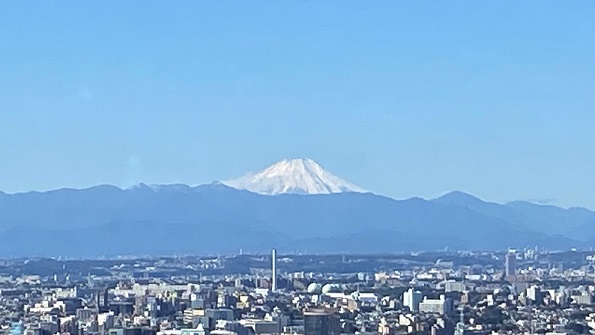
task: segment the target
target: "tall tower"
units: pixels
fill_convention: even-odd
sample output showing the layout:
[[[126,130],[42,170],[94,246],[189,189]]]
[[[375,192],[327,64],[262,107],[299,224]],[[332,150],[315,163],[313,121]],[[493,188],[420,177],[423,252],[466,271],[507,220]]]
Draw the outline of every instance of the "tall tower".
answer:
[[[277,290],[277,261],[276,257],[277,257],[276,253],[276,249],[272,249],[272,281],[271,288],[273,292]]]

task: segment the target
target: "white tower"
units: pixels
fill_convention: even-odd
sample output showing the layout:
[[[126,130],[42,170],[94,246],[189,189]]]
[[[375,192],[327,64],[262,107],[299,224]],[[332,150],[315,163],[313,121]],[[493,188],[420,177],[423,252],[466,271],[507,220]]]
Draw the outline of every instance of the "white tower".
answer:
[[[277,290],[277,264],[276,253],[276,249],[272,249],[272,276],[271,289],[273,292]]]

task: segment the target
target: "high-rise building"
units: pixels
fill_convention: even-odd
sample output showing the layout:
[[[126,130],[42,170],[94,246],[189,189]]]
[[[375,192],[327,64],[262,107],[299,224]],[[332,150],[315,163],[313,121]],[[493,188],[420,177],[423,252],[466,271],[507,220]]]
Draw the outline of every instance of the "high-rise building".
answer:
[[[461,292],[465,291],[466,288],[465,283],[452,280],[449,280],[445,282],[445,292]]]
[[[272,256],[271,254],[272,262],[272,274],[271,289],[273,292],[277,290],[277,262],[276,249],[272,249]]]
[[[421,292],[419,291],[414,290],[413,288],[409,288],[409,290],[405,291],[403,297],[403,302],[404,306],[408,307],[410,311],[415,312],[419,311],[419,304],[421,303],[423,296]]]
[[[515,276],[516,272],[516,252],[511,250],[506,254],[505,259],[505,273],[506,277],[508,277]]]
[[[336,314],[331,311],[327,310],[313,310],[304,312],[304,335],[339,335],[341,332],[341,328],[340,321]]]
[[[429,299],[425,298],[419,305],[419,311],[425,313],[431,313],[446,314],[452,310],[452,301],[450,298],[446,298],[445,295],[440,295],[440,299]]]
[[[540,305],[543,301],[543,296],[540,287],[534,285],[528,288],[527,287],[526,295],[529,304],[534,305]]]

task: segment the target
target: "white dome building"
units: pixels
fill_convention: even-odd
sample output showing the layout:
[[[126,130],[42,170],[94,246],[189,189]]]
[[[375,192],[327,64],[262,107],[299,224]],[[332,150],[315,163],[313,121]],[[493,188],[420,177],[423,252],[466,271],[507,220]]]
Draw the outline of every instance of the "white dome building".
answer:
[[[327,284],[322,287],[322,294],[336,293],[340,293],[342,290],[342,289],[341,285],[337,284]]]
[[[313,294],[320,294],[322,291],[322,285],[318,283],[310,283],[307,288],[307,292]]]

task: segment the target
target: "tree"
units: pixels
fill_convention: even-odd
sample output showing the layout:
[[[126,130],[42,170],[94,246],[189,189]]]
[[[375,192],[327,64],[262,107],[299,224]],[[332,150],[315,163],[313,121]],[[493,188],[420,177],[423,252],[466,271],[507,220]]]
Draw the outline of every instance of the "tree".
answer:
[[[499,325],[503,324],[505,319],[505,315],[503,313],[500,308],[493,306],[488,306],[484,311],[479,317],[478,320],[479,321],[483,324]]]

